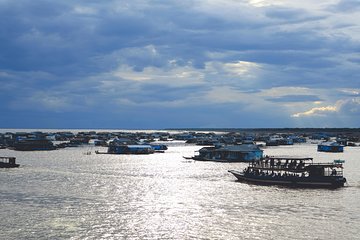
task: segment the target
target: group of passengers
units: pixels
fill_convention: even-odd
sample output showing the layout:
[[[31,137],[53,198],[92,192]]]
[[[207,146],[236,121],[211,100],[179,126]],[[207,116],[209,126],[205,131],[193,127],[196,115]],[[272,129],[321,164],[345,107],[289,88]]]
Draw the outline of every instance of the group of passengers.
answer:
[[[301,175],[300,175],[296,173],[282,172],[278,172],[270,171],[272,172],[260,170],[258,169],[247,168],[243,171],[247,174],[249,174],[257,176],[261,176],[278,177],[307,177],[307,173],[306,175],[305,172],[301,173]]]
[[[290,162],[287,158],[285,162],[283,162],[279,159],[270,158],[270,159],[266,157],[264,161],[256,161],[258,162],[253,161],[253,166],[263,167],[267,168],[288,169],[294,169],[299,170],[304,169],[305,165],[305,163],[301,160],[299,160],[299,162],[296,160],[290,160]]]

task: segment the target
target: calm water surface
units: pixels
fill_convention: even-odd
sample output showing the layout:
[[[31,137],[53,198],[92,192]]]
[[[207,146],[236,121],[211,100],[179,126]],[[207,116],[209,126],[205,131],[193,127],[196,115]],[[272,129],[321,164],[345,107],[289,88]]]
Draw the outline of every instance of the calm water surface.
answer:
[[[337,190],[315,189],[295,189],[273,186],[258,186],[237,182],[227,169],[242,169],[247,165],[243,163],[227,163],[195,162],[184,160],[181,156],[192,156],[200,147],[172,141],[166,153],[139,156],[113,155],[95,155],[94,150],[106,151],[105,148],[88,146],[44,152],[21,152],[4,149],[0,151],[0,156],[15,156],[21,165],[20,169],[0,169],[0,200],[1,204],[0,239],[170,239],[360,239],[360,147],[346,148],[344,153],[318,153],[315,145],[308,144],[266,148],[264,153],[268,155],[282,155],[304,157],[313,157],[317,161],[331,161],[335,159],[345,159],[345,176],[348,180],[348,186]],[[84,155],[88,151],[92,151],[92,155]]]

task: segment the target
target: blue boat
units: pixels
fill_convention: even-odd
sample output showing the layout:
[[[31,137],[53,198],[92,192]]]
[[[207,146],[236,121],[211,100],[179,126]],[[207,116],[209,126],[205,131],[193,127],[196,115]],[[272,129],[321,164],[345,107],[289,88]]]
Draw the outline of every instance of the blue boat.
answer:
[[[319,144],[318,143],[317,151],[322,152],[343,152],[344,150],[344,146],[336,142],[323,142]]]
[[[119,139],[115,139],[109,143],[107,152],[102,152],[96,151],[97,154],[151,154],[157,152],[164,152],[164,150],[167,150],[167,146],[162,144],[137,144],[136,142],[129,140],[124,141],[124,138],[123,140]]]
[[[155,151],[164,151],[168,149],[168,147],[166,145],[162,144],[150,144],[151,148]]]
[[[155,150],[149,145],[109,145],[107,153],[110,154],[151,154],[155,152]]]

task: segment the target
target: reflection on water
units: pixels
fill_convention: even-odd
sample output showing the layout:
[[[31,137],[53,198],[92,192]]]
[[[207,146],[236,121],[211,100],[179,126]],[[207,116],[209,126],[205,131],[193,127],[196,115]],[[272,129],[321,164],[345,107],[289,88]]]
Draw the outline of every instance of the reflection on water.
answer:
[[[279,147],[270,147],[265,149],[266,155],[290,155],[302,157],[313,157],[319,161],[331,161],[335,159],[346,159],[345,174],[350,186],[338,190],[315,189],[295,189],[273,186],[258,186],[238,182],[226,170],[243,168],[247,165],[243,163],[227,163],[195,162],[184,160],[181,156],[190,156],[201,147],[187,145],[180,143],[172,143],[166,153],[136,156],[126,155],[84,155],[88,151],[105,150],[97,147],[71,148],[47,152],[16,152],[6,149],[0,150],[0,156],[15,156],[21,165],[20,169],[0,169],[1,232],[0,239],[357,239],[360,231],[360,205],[357,200],[360,196],[360,148],[346,148],[344,153],[329,154],[316,152],[316,146],[310,144]]]

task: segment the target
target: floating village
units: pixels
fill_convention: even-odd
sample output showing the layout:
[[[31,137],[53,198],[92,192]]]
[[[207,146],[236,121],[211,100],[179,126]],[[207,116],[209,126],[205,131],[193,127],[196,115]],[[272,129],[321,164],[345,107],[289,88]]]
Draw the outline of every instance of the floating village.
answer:
[[[296,187],[319,187],[336,188],[345,186],[346,179],[343,175],[343,167],[344,159],[332,159],[329,155],[329,161],[324,163],[314,162],[312,157],[302,158],[291,156],[268,156],[263,152],[267,147],[283,145],[289,145],[309,143],[314,144],[318,152],[344,152],[347,147],[360,147],[360,134],[356,131],[331,132],[309,131],[300,131],[290,132],[273,130],[249,131],[218,131],[214,132],[196,131],[173,131],[135,132],[128,131],[110,132],[83,131],[74,133],[70,131],[58,132],[12,132],[0,133],[0,149],[10,149],[16,151],[55,151],[59,149],[91,145],[105,147],[106,151],[85,152],[87,155],[96,154],[145,154],[165,153],[168,149],[168,143],[174,141],[181,141],[185,143],[200,146],[193,156],[181,156],[190,161],[239,162],[249,163],[245,169],[228,170],[238,181],[258,184],[281,185]],[[9,156],[0,156],[0,168],[14,168],[20,166],[15,157]]]

